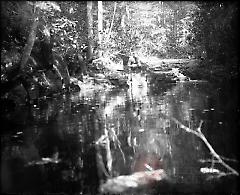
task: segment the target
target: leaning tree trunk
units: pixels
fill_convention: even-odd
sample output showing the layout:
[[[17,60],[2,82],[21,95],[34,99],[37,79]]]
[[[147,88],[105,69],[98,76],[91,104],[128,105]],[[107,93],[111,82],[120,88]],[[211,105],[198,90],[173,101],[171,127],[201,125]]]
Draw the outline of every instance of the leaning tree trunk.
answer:
[[[27,42],[24,48],[21,61],[20,64],[20,70],[23,71],[26,65],[31,53],[36,37],[36,32],[38,25],[39,21],[38,14],[38,9],[37,7],[36,12],[34,15],[33,22],[30,29],[30,33],[28,37]]]
[[[87,1],[87,21],[88,37],[88,44],[87,59],[90,61],[93,57],[93,24],[92,9],[92,1]]]
[[[24,78],[25,72],[24,70],[27,63],[30,57],[30,55],[32,51],[33,46],[36,38],[36,32],[39,22],[39,10],[38,8],[34,8],[35,13],[34,14],[33,18],[33,22],[30,28],[30,32],[28,37],[27,42],[23,50],[22,58],[21,58],[19,70],[20,71],[19,78],[20,79],[23,86],[24,87],[27,94],[27,102],[29,105],[30,101],[30,95],[28,89],[28,84]]]

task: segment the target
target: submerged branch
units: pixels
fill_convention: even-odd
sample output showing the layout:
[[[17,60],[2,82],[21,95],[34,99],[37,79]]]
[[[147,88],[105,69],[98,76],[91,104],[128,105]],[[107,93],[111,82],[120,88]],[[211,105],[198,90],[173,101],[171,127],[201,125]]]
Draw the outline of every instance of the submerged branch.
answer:
[[[199,162],[204,163],[219,163],[219,161],[218,160],[210,159],[200,159]],[[223,160],[237,163],[238,161],[236,159],[232,159],[221,156],[221,157]]]
[[[214,158],[223,166],[228,170],[231,172],[223,175],[227,175],[232,174],[238,176],[239,176],[239,173],[225,162],[224,161],[222,157],[218,154],[217,153],[213,148],[204,135],[201,131],[201,127],[203,123],[202,119],[201,121],[198,128],[195,130],[193,130],[184,125],[179,121],[175,118],[173,117],[169,117],[163,114],[161,114],[162,116],[171,120],[177,124],[181,128],[185,130],[186,132],[194,134],[202,140],[205,144]]]
[[[105,129],[104,132],[105,130],[106,140],[105,139],[106,143],[105,146],[106,152],[107,168],[110,174],[111,175],[113,174],[111,174],[112,172],[112,161],[113,163],[111,151],[110,142],[108,134],[109,133],[106,127],[106,123],[105,125]]]

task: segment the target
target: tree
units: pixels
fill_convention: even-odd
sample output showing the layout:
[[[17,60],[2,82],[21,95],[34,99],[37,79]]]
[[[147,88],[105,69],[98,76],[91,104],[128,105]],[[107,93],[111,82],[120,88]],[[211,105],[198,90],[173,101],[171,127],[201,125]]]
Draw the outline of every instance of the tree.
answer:
[[[173,57],[172,52],[179,57],[184,57],[187,53],[189,45],[186,39],[190,26],[192,20],[191,13],[194,7],[194,3],[192,2],[139,2],[120,2],[116,10],[116,3],[110,3],[108,2],[104,4],[104,23],[107,31],[106,35],[106,39],[104,39],[104,46],[113,53],[121,51],[124,53],[129,54],[131,50],[133,51],[138,50],[138,53],[141,53],[145,55],[153,55]]]
[[[37,29],[39,22],[40,11],[42,10],[43,11],[42,15],[43,14],[45,10],[45,14],[48,11],[52,11],[53,9],[60,10],[60,9],[57,4],[55,4],[51,2],[39,2],[35,3],[32,3],[33,9],[34,10],[33,15],[33,21],[31,26],[30,31],[27,42],[24,48],[20,65],[21,70],[23,70],[30,56],[34,43],[35,42]],[[48,36],[48,40],[50,37],[50,32],[45,32],[45,35]],[[45,27],[45,30],[49,30]],[[49,41],[50,43],[50,40]]]
[[[39,14],[39,8],[36,7],[36,5],[32,5],[34,6],[34,11],[33,20],[32,27],[31,25],[29,36],[26,44],[24,48],[21,61],[20,65],[20,69],[23,70],[29,58],[35,41],[36,35],[36,31],[38,26]]]
[[[92,60],[93,56],[93,24],[92,9],[92,1],[87,1],[87,21],[88,37],[88,44],[87,57],[88,61]]]
[[[45,2],[40,1],[38,2],[11,2],[6,4],[7,6],[6,12],[2,8],[4,17],[3,16],[4,25],[8,25],[6,21],[11,21],[11,24],[9,25],[7,30],[3,29],[4,35],[4,46],[5,54],[4,59],[7,60],[10,58],[12,68],[5,71],[4,75],[7,79],[3,79],[4,86],[7,86],[5,92],[10,92],[16,87],[23,86],[20,97],[26,90],[28,103],[32,99],[29,95],[29,91],[33,89],[44,89],[40,91],[46,90],[50,85],[45,74],[46,71],[53,68],[53,54],[50,31],[49,20],[50,17],[55,17],[61,10],[57,3],[45,1]],[[9,54],[13,48],[16,56],[20,56],[18,62],[12,60],[16,57],[12,58]],[[8,63],[2,62],[0,67],[8,67]],[[8,44],[12,45],[11,48],[7,47]],[[11,33],[9,37],[7,37],[7,33]],[[22,36],[19,40],[20,35]]]
[[[102,55],[102,40],[103,36],[102,38],[103,32],[103,8],[102,1],[98,1],[98,41],[99,57],[103,56]]]

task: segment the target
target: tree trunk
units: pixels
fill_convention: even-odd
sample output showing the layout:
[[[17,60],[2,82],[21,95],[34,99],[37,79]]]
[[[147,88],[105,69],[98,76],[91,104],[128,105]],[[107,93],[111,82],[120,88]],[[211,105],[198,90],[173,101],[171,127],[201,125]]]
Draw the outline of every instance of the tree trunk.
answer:
[[[20,65],[20,70],[22,71],[24,68],[29,58],[35,41],[36,37],[36,32],[38,25],[38,20],[39,20],[38,16],[38,12],[37,10],[39,9],[36,9],[36,14],[35,12],[34,17],[32,25],[30,29],[30,34],[29,34],[27,42],[24,48]]]
[[[175,9],[173,12],[173,31],[174,43],[176,43],[176,36],[175,23]]]
[[[116,1],[114,4],[114,11],[112,19],[109,30],[106,40],[107,43],[109,39],[110,38],[111,32],[113,25],[115,15],[117,3]]]
[[[92,9],[92,1],[87,1],[87,21],[88,37],[88,44],[87,59],[90,60],[93,58],[93,24]]]
[[[98,53],[99,57],[102,57],[102,42],[103,26],[103,10],[102,1],[98,1],[98,51],[99,49]]]
[[[163,3],[165,2],[162,2],[162,9],[163,13],[162,11],[163,15],[163,26],[165,26],[165,8]]]
[[[121,13],[122,12],[121,24],[121,28],[122,28],[124,32],[126,32],[126,28],[125,28],[128,21],[129,23],[129,13],[127,5],[124,5],[124,2],[122,2],[122,6],[124,6],[120,9],[122,9]]]

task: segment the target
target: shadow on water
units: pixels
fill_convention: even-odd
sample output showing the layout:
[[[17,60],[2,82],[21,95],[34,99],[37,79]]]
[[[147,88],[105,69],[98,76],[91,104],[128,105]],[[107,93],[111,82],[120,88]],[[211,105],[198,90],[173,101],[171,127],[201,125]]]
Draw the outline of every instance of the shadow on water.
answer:
[[[171,83],[157,82],[145,75],[133,74],[129,89],[125,90],[100,91],[89,94],[81,94],[65,95],[44,101],[28,109],[20,108],[16,111],[5,116],[5,125],[1,139],[1,191],[11,193],[30,192],[78,194],[99,194],[99,186],[103,185],[106,179],[113,178],[123,175],[129,175],[140,172],[164,169],[168,177],[168,182],[151,183],[147,186],[121,193],[122,194],[177,194],[182,193],[197,194],[215,194],[222,192],[237,194],[237,177],[227,177],[208,181],[206,175],[200,172],[201,167],[211,166],[198,160],[211,158],[209,152],[201,140],[195,136],[185,132],[177,125],[168,119],[161,117],[160,113],[176,118],[185,125],[194,129],[198,127],[200,120],[204,121],[202,131],[218,153],[229,158],[237,159],[237,143],[236,132],[239,127],[236,103],[228,92],[215,89],[207,83],[197,83],[187,82]],[[237,167],[237,162],[232,162],[231,166]],[[224,169],[219,165],[218,169]]]

